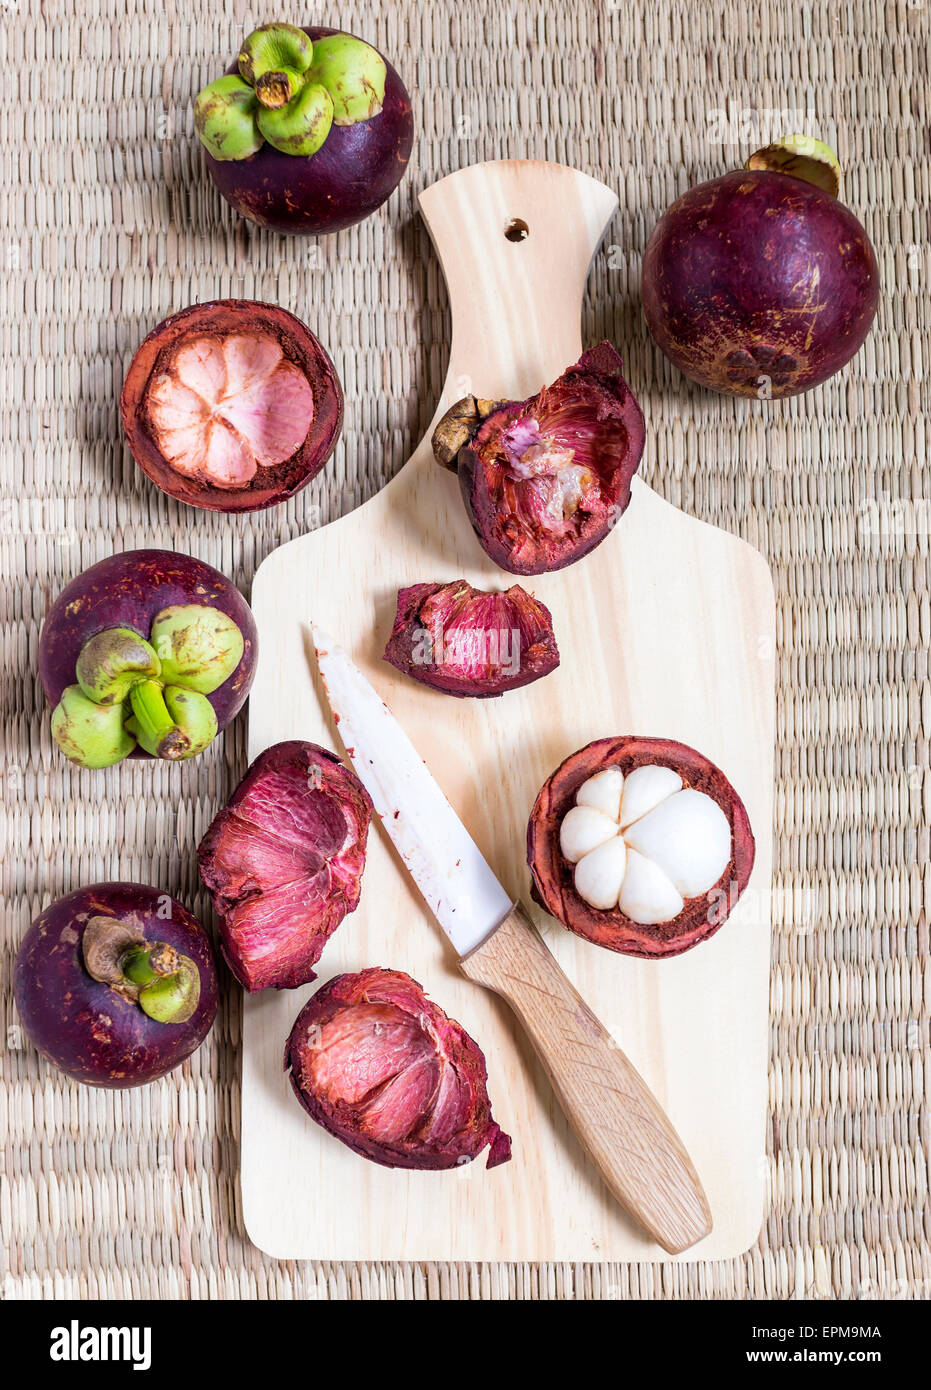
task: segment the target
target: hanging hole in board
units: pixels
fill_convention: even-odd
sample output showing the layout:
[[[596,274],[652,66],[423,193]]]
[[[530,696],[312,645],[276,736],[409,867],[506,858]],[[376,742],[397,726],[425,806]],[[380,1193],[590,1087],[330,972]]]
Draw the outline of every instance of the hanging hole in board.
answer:
[[[507,239],[512,242],[521,242],[527,239],[529,235],[529,228],[527,224],[523,219],[517,218],[512,218],[507,224],[504,230],[504,234]]]

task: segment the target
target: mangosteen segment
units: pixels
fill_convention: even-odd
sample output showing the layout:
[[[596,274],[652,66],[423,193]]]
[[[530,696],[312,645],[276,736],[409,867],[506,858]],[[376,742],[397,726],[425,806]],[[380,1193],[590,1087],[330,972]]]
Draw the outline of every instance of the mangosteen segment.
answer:
[[[490,593],[473,588],[464,579],[447,583],[418,584],[399,591],[395,625],[383,656],[400,671],[440,691],[460,697],[494,697],[538,679],[558,667],[559,656],[549,610],[516,584],[504,593]]]
[[[236,978],[250,993],[266,988],[292,988],[315,979],[314,967],[329,936],[358,904],[372,802],[357,778],[335,755],[314,744],[292,740],[272,746],[253,763],[227,805],[215,818],[197,849],[200,874],[220,918],[222,950]]]
[[[301,322],[279,307],[243,301],[218,301],[189,307],[154,329],[140,346],[126,376],[121,402],[123,425],[135,459],[154,483],[179,500],[217,510],[241,511],[267,506],[294,493],[314,476],[332,454],[342,423],[342,393],[332,362],[316,338]]]
[[[748,881],[754,857],[753,839],[743,804],[721,770],[687,746],[660,739],[600,739],[568,758],[546,783],[537,798],[528,829],[528,858],[533,876],[534,896],[571,930],[609,948],[629,954],[658,957],[680,953],[713,934],[721,926]]]
[[[685,896],[694,897],[713,888],[731,858],[731,831],[726,817],[716,802],[704,793],[682,787],[681,778],[668,767],[645,764],[633,770],[625,780],[617,767],[605,770],[622,778],[619,806],[615,816],[591,802],[601,797],[604,772],[595,774],[576,793],[576,804],[565,814],[560,827],[560,848],[565,859],[574,866],[574,885],[579,896],[591,906],[607,910],[617,906],[639,926],[672,920],[683,910]]]
[[[631,480],[639,464],[645,440],[642,411],[622,376],[622,361],[611,344],[605,341],[584,355],[557,380],[528,401],[506,403],[483,414],[486,403],[470,397],[447,413],[435,432],[438,461],[448,466],[452,448],[465,435],[455,458],[460,484],[472,524],[487,554],[504,569],[516,574],[534,574],[558,569],[579,559],[603,540],[629,504]]]
[[[286,1046],[285,1062],[295,1094],[314,1120],[353,1150],[384,1166],[414,1169],[448,1169],[470,1161],[488,1146],[488,1168],[511,1158],[510,1139],[494,1121],[488,1096],[485,1060],[475,1041],[424,994],[419,984],[401,971],[369,969],[335,977],[315,993],[298,1016]]]

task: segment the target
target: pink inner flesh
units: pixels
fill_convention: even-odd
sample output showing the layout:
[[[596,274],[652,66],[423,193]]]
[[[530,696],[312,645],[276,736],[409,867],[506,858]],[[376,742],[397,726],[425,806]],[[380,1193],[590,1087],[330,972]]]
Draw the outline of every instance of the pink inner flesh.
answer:
[[[214,837],[206,881],[223,903],[231,947],[254,988],[298,976],[317,959],[328,936],[358,901],[364,838],[350,805],[326,787],[310,790],[302,779],[276,771],[260,777],[240,801],[221,812],[214,824],[223,828]]]
[[[232,489],[248,485],[260,467],[270,467],[288,460],[305,441],[314,416],[313,390],[304,372],[285,357],[277,339],[268,333],[210,335],[183,342],[172,355],[165,370],[153,379],[148,389],[147,406],[155,441],[166,462],[185,476],[202,479],[215,486]]]
[[[499,675],[506,661],[517,660],[542,636],[540,621],[530,608],[525,596],[513,589],[505,594],[470,593],[462,588],[452,585],[429,598],[420,611],[420,622],[430,634],[435,660],[441,661],[446,674],[472,682]]]
[[[613,415],[600,415],[595,401],[567,399],[559,384],[542,392],[534,406],[534,414],[517,417],[487,441],[482,455],[490,472],[490,485],[512,535],[518,531],[533,539],[544,536],[558,539],[576,534],[592,515],[605,515],[615,504],[614,480],[623,466],[629,443],[626,431]]]
[[[553,429],[545,433],[537,419],[527,418],[517,421],[502,433],[500,443],[506,466],[506,488],[514,513],[535,528],[557,534],[565,534],[574,528],[576,513],[598,495],[598,481],[590,465],[591,442],[577,431]]]
[[[327,1097],[331,1105],[350,1107],[361,1130],[384,1142],[394,1142],[417,1135],[435,1142],[446,1142],[467,1120],[468,1094],[451,1062],[438,1050],[436,1040],[421,1027],[418,1019],[388,1004],[362,1004],[340,1010],[323,1026],[314,1046],[305,1051],[307,1075],[315,1090]]]

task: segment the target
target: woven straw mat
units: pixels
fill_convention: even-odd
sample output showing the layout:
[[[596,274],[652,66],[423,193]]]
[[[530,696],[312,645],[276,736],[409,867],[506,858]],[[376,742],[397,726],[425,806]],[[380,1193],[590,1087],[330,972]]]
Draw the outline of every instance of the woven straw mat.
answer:
[[[271,14],[232,0],[0,0],[2,263],[2,724],[2,965],[0,973],[0,1288],[4,1297],[317,1298],[909,1298],[931,1293],[927,1159],[929,1134],[930,693],[929,508],[923,505],[929,312],[928,7],[919,0],[840,0],[814,4],[600,0],[456,0],[337,6],[321,14],[278,0]],[[772,566],[778,599],[778,735],[768,1214],[757,1246],[735,1261],[676,1265],[347,1265],[276,1262],[250,1246],[242,1226],[238,1188],[240,997],[227,976],[219,1018],[207,1043],[178,1073],[137,1092],[99,1092],[71,1083],[37,1058],[18,1028],[9,986],[16,946],[42,906],[77,885],[115,877],[163,885],[209,921],[193,858],[196,842],[245,769],[245,718],[179,776],[165,765],[127,764],[88,780],[54,749],[36,671],[39,630],[48,605],[70,577],[113,551],[149,545],[190,550],[247,588],[260,561],[279,544],[359,505],[398,469],[424,432],[443,382],[450,328],[444,284],[415,204],[418,191],[459,166],[509,156],[573,164],[617,189],[621,205],[594,263],[584,306],[583,340],[614,339],[649,422],[644,477],[672,503],[757,545]],[[853,364],[823,388],[784,403],[738,402],[692,387],[665,363],[645,332],[638,303],[640,253],[660,211],[690,184],[733,167],[784,128],[812,130],[837,147],[845,171],[844,198],[863,220],[878,251],[884,298],[872,335]],[[346,392],[346,425],[334,459],[309,488],[285,506],[239,519],[187,508],[166,498],[141,476],[122,441],[117,402],[124,372],[142,336],[169,311],[227,295],[279,302],[308,322],[332,352]],[[192,126],[191,96],[229,60],[244,33],[270,18],[343,25],[390,54],[413,92],[418,136],[409,174],[386,206],[361,226],[326,240],[276,238],[236,218],[208,182]]]

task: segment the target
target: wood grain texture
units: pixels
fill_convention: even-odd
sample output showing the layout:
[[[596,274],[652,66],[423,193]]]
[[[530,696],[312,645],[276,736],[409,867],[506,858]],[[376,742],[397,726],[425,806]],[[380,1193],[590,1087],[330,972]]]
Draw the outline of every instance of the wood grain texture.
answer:
[[[711,1214],[699,1177],[676,1131],[631,1063],[564,974],[520,903],[490,937],[460,962],[466,977],[495,991],[506,1000],[528,1034],[576,1137],[611,1191],[641,1227],[669,1253],[681,1253],[709,1234],[712,1226]]]
[[[276,740],[298,736],[339,748],[316,677],[307,624],[311,618],[343,645],[389,704],[514,899],[528,891],[524,844],[527,817],[541,782],[566,755],[596,736],[633,733],[675,738],[695,746],[721,766],[746,803],[759,848],[749,889],[718,936],[682,957],[657,963],[618,956],[574,937],[537,908],[533,919],[569,979],[626,1052],[673,1122],[705,1183],[715,1227],[695,1250],[708,1259],[739,1253],[755,1240],[762,1218],[772,806],[774,612],[769,569],[751,547],[676,510],[635,479],[631,505],[614,532],[583,562],[527,584],[551,610],[563,661],[553,675],[495,701],[453,700],[406,679],[380,660],[402,584],[459,577],[486,589],[511,583],[483,554],[467,520],[455,478],[435,464],[425,441],[391,483],[357,511],[279,549],[261,565],[252,590],[262,655],[250,705],[250,757]],[[326,946],[320,977],[374,965],[406,969],[476,1038],[486,1055],[495,1115],[516,1140],[514,1160],[488,1174],[479,1162],[450,1174],[401,1173],[366,1163],[314,1126],[292,1099],[281,1070],[282,1045],[308,989],[246,999],[244,1018],[242,1185],[246,1229],[261,1248],[278,1256],[359,1259],[672,1259],[624,1214],[575,1140],[534,1051],[504,1004],[468,982],[387,842],[376,830],[371,837],[360,907]],[[579,315],[588,264],[614,206],[614,194],[589,177],[557,165],[504,162],[465,169],[425,191],[420,202],[448,282],[453,325],[449,370],[436,415],[467,390],[490,396],[527,395],[558,374],[581,350]],[[526,220],[531,235],[515,244],[503,234],[513,216]]]

